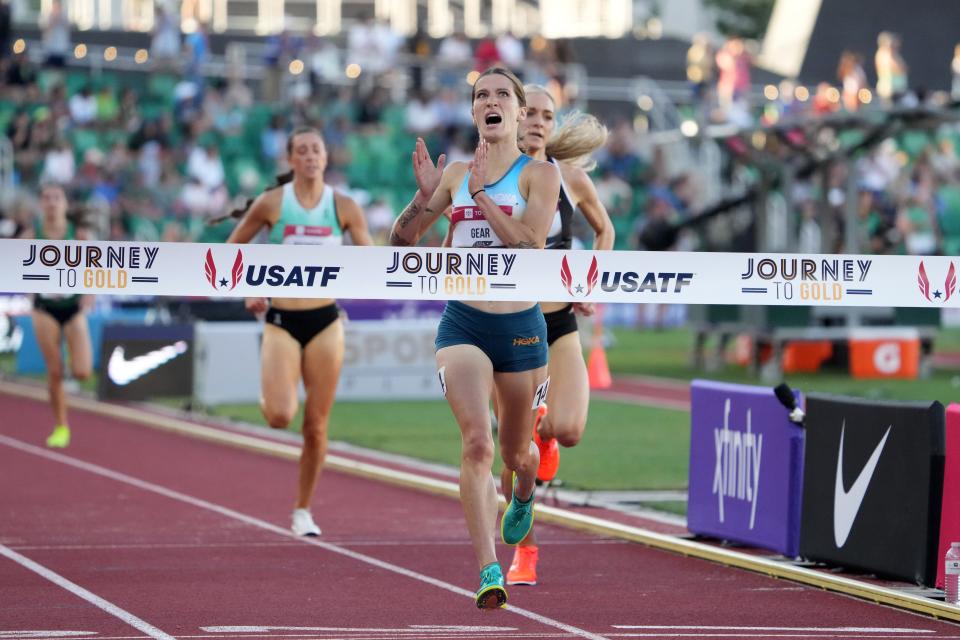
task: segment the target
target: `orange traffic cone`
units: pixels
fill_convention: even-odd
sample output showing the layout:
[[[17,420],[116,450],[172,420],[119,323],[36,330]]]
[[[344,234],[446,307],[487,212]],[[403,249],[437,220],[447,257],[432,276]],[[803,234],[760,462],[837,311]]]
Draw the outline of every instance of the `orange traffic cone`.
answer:
[[[612,386],[612,380],[603,344],[602,305],[597,305],[592,340],[592,346],[588,361],[588,379],[590,389],[606,389]]]

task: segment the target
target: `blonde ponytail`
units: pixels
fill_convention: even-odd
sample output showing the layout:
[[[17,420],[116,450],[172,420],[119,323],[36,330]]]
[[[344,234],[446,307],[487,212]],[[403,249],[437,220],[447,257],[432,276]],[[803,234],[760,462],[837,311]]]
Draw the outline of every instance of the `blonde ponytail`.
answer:
[[[545,149],[547,155],[587,171],[591,170],[596,167],[596,161],[591,157],[594,152],[605,144],[608,134],[607,128],[592,115],[577,111],[573,111],[565,117],[558,128],[551,137]]]
[[[595,116],[578,111],[572,111],[564,117],[546,145],[545,151],[548,156],[588,171],[596,167],[596,161],[590,156],[605,144],[608,136],[608,130]],[[525,86],[526,94],[543,93],[556,103],[549,90],[540,85],[529,84]]]

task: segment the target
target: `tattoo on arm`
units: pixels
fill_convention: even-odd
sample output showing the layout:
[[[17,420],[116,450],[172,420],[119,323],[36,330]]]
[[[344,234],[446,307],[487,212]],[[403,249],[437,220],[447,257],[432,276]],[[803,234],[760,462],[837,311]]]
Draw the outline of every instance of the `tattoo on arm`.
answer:
[[[399,223],[400,228],[405,228],[416,218],[417,218],[421,211],[421,207],[414,202],[411,202],[404,210],[400,216]]]
[[[390,237],[390,244],[393,246],[411,246],[410,242],[404,239],[395,231],[392,231]]]

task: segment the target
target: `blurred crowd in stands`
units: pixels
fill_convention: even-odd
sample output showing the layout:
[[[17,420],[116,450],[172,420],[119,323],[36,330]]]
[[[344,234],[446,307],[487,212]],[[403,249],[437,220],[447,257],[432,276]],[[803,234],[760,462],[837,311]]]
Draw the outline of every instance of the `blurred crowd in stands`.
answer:
[[[70,29],[59,1],[55,0],[43,26],[42,57],[11,47],[8,9],[0,12],[0,125],[11,145],[15,191],[0,201],[0,236],[15,236],[36,214],[36,186],[46,180],[67,184],[71,198],[101,239],[220,241],[229,233],[231,222],[212,227],[206,223],[269,185],[285,168],[286,135],[297,125],[313,125],[322,131],[329,154],[326,182],[351,194],[364,208],[376,242],[385,243],[393,218],[415,190],[409,155],[417,136],[425,137],[434,157],[446,152],[449,161],[470,159],[477,140],[470,114],[467,75],[499,63],[520,71],[525,81],[547,85],[563,113],[581,89],[568,73],[575,56],[569,42],[538,37],[522,41],[508,34],[472,42],[462,32],[435,42],[421,33],[405,39],[371,16],[350,26],[341,48],[324,38],[284,30],[265,39],[260,61],[266,73],[255,85],[228,62],[226,73],[213,77],[205,72],[211,51],[206,26],[199,21],[189,33],[182,33],[180,17],[158,8],[149,53],[150,61],[140,73],[118,73],[65,63],[75,55]],[[907,131],[872,149],[852,165],[834,164],[824,180],[797,183],[792,194],[798,205],[797,250],[813,252],[836,250],[821,244],[824,205],[834,209],[841,225],[850,170],[856,173],[863,251],[960,254],[960,169],[957,128],[945,127],[928,133]],[[869,101],[862,55],[845,52],[838,68],[839,89],[827,84],[813,92],[785,80],[760,102],[750,102],[752,57],[749,44],[733,38],[714,50],[707,37],[696,37],[688,53],[687,71],[694,90],[690,108],[700,122],[720,120],[750,126],[839,111],[857,112]],[[699,168],[668,162],[663,149],[649,143],[632,118],[606,122],[611,133],[592,177],[618,231],[616,248],[641,248],[637,233],[646,220],[682,221],[708,205]],[[876,56],[877,81],[873,110],[892,103],[915,104],[924,97],[910,93],[906,67],[894,34],[882,34]],[[685,234],[676,248],[715,247]],[[955,92],[960,93],[960,48],[953,64]],[[424,242],[439,245],[444,230],[439,228]],[[589,229],[583,224],[579,236],[589,245]]]

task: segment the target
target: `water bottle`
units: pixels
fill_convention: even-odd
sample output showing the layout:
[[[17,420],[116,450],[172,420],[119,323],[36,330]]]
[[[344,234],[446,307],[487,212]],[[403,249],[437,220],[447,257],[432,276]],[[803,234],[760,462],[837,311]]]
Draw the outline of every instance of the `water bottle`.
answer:
[[[945,555],[945,603],[960,606],[960,573],[960,542],[953,542]]]

